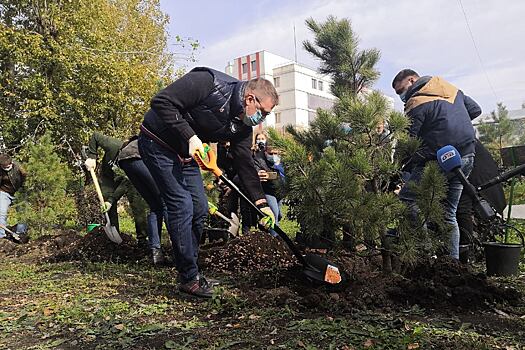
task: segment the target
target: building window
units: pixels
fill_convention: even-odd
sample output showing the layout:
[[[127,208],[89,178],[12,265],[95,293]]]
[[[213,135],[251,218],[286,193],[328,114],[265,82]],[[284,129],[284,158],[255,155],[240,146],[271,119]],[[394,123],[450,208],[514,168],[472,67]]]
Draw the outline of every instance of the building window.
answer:
[[[276,88],[280,87],[280,77],[275,77],[274,80],[274,85]]]
[[[279,112],[275,113],[275,122],[276,124],[280,124],[281,122],[281,114],[282,113]]]
[[[323,81],[318,81],[318,89],[322,91],[323,91]]]
[[[313,89],[317,89],[317,80],[312,78],[312,87]]]
[[[248,65],[247,63],[243,63],[242,66],[242,73],[245,74],[247,73],[248,69]]]
[[[252,71],[256,71],[256,65],[257,67],[256,63],[256,62],[257,61],[253,60],[251,62],[251,69]]]

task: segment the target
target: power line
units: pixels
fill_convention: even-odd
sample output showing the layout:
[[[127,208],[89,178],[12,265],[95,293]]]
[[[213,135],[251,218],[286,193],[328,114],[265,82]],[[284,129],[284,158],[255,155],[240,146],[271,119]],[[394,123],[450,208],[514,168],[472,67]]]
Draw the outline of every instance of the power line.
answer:
[[[461,8],[466,24],[469,33],[474,47],[479,61],[489,86],[496,100],[500,100],[499,99],[492,84],[490,80],[482,59],[471,29],[469,21],[465,10],[461,0],[457,0]]]

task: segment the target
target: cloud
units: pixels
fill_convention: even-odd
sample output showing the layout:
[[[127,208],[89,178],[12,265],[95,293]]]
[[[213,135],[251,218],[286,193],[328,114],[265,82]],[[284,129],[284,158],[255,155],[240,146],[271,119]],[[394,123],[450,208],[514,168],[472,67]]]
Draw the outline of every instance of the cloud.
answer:
[[[290,58],[294,58],[293,26],[296,25],[298,57],[299,62],[315,67],[318,63],[302,49],[302,40],[313,38],[303,23],[309,17],[322,21],[329,15],[349,18],[361,41],[361,48],[375,47],[381,50],[382,56],[379,66],[382,76],[375,87],[394,97],[390,85],[392,77],[402,68],[410,67],[423,74],[443,76],[477,100],[487,112],[494,109],[497,101],[503,101],[511,109],[519,108],[525,97],[525,64],[522,63],[525,51],[521,36],[525,33],[525,21],[521,20],[525,9],[525,2],[521,0],[508,0],[504,2],[493,0],[462,0],[473,33],[488,76],[496,93],[497,99],[493,94],[471,40],[459,2],[447,0],[433,1],[401,0],[394,2],[386,0],[359,2],[339,0],[308,0],[300,2],[281,2],[285,5],[274,5],[273,11],[268,12],[268,7],[258,7],[259,11],[246,19],[246,23],[235,31],[223,35],[223,39],[204,46],[198,56],[198,65],[206,65],[222,70],[230,59],[263,49]],[[400,108],[400,101],[395,105]]]

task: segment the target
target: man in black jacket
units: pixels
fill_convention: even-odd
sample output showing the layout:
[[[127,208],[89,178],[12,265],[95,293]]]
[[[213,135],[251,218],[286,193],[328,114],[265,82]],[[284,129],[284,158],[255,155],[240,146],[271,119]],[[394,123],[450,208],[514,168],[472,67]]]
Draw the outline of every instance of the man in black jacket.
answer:
[[[179,289],[184,292],[203,297],[211,297],[213,284],[198,273],[197,259],[200,239],[203,228],[203,223],[208,211],[206,198],[199,168],[192,156],[197,152],[203,153],[202,141],[209,142],[229,141],[234,167],[248,196],[267,216],[260,221],[268,228],[272,228],[275,219],[266,201],[251,155],[252,127],[262,122],[278,102],[278,96],[272,84],[267,80],[260,78],[242,82],[221,72],[207,68],[195,68],[157,94],[151,101],[151,108],[144,117],[139,138],[139,148],[142,158],[158,186],[167,209],[167,225],[173,246],[180,283]]]
[[[465,176],[469,175],[473,166],[475,150],[475,131],[471,123],[472,120],[481,114],[481,109],[477,103],[458,89],[440,77],[420,76],[414,71],[409,68],[398,72],[391,85],[405,104],[405,112],[412,122],[409,131],[410,136],[419,138],[422,142],[421,147],[411,158],[404,170],[410,172],[410,177],[407,183],[411,181],[416,182],[420,180],[426,162],[436,159],[436,152],[445,145],[453,145],[462,156],[462,170]],[[459,229],[456,217],[457,206],[462,192],[463,186],[457,177],[451,177],[448,182],[448,189],[445,204],[445,222],[451,226],[450,237],[450,253],[452,257],[459,259]],[[400,198],[407,203],[413,215],[417,215],[418,210],[415,201],[415,194],[408,186],[404,186],[400,192]]]

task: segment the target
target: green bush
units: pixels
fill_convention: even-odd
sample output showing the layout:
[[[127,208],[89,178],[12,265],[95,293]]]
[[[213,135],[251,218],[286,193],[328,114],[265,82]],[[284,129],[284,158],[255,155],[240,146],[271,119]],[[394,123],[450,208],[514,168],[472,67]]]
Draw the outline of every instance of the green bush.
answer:
[[[72,221],[75,221],[77,211],[73,195],[68,193],[68,189],[73,179],[72,172],[59,156],[49,134],[46,134],[27,146],[26,152],[27,162],[23,165],[29,174],[22,189],[16,194],[16,217],[18,221],[27,223],[33,238],[46,234],[50,234],[53,229],[70,226]]]

